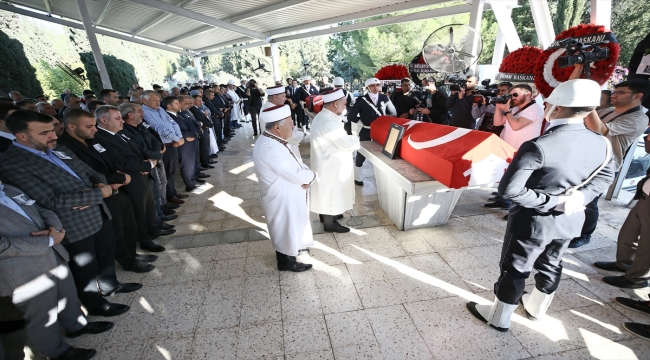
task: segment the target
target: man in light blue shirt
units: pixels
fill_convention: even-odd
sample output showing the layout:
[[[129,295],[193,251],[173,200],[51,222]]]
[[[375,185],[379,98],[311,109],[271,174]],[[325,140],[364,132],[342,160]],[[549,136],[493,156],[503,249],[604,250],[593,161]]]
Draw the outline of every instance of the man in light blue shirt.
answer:
[[[167,178],[166,195],[168,201],[175,199],[177,200],[185,195],[178,196],[175,185],[174,178],[178,164],[178,147],[183,145],[184,141],[182,133],[178,125],[167,113],[160,105],[161,101],[161,97],[154,90],[148,90],[143,92],[142,96],[143,102],[142,108],[144,112],[144,121],[152,127],[155,132],[159,135],[166,149],[163,155],[163,161]]]

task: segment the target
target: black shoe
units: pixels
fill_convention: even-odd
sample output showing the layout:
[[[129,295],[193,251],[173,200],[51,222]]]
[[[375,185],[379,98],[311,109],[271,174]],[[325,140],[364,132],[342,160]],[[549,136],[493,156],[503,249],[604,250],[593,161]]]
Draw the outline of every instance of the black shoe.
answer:
[[[189,195],[183,194],[181,195],[176,195],[175,197],[179,199],[184,199],[189,198]]]
[[[180,204],[167,203],[161,206],[164,210],[165,209],[171,210],[176,209],[180,207]]]
[[[484,207],[489,208],[497,209],[508,210],[510,206],[510,205],[504,203],[500,201],[495,201],[497,202],[487,203],[489,204],[484,204]]]
[[[213,169],[216,167],[212,165],[207,164],[209,165],[202,166],[202,171],[203,169],[207,170],[209,169]],[[211,163],[216,163],[216,161],[215,161]]]
[[[466,305],[471,314],[478,319],[484,322],[485,323],[487,323],[487,319],[483,318],[483,317],[478,311],[476,308],[477,303],[475,302],[467,302]],[[497,330],[501,332],[506,332],[510,329],[506,328],[503,328],[497,327],[493,325],[489,325],[492,327]]]
[[[632,322],[626,322],[623,326],[625,329],[631,333],[647,340],[650,340],[650,325],[641,324]]]
[[[162,208],[162,211],[164,215],[169,216],[173,215],[177,212],[173,211],[175,210],[169,209]]]
[[[596,262],[595,261],[594,266],[600,269],[617,272],[626,272],[626,270],[622,268],[621,268],[614,262]]]
[[[207,166],[209,167],[210,164],[214,164],[219,163],[217,162],[219,161],[210,159],[208,162]]]
[[[648,315],[650,315],[650,301],[640,301],[622,297],[616,297],[614,301],[622,306],[634,311]]]
[[[56,358],[51,358],[51,360],[85,360],[93,358],[97,354],[96,350],[92,349],[88,349],[78,348],[71,346],[62,354]]]
[[[208,156],[211,158],[217,158],[218,156],[218,154],[212,154]]]
[[[101,294],[106,297],[106,296],[110,296],[119,293],[130,293],[138,290],[142,288],[143,285],[139,283],[119,283],[119,285],[113,290],[107,293],[103,293],[100,291]]]
[[[150,242],[144,243],[140,242],[140,248],[147,251],[154,252],[161,252],[165,251],[165,247],[162,246],[154,243],[152,241]]]
[[[119,315],[124,313],[130,310],[129,306],[121,304],[108,302],[101,307],[101,308],[93,310],[89,310],[88,314],[92,316],[97,316],[110,317]]]
[[[336,221],[342,219],[344,217],[343,214],[338,215],[334,216],[334,220]],[[320,214],[319,213],[319,218],[321,223],[323,223],[324,219],[324,215]]]
[[[509,214],[506,214],[503,218],[503,220],[506,220],[507,222]]]
[[[188,192],[190,192],[196,189],[196,187],[186,187],[185,191]]]
[[[306,264],[298,262],[292,262],[292,263],[284,265],[282,265],[278,264],[278,271],[282,271],[303,272],[312,268],[312,264]]]
[[[160,216],[160,220],[163,221],[170,221],[175,219],[178,218],[178,215],[162,215],[164,216]]]
[[[0,334],[6,334],[17,331],[24,328],[26,326],[26,322],[23,318],[18,320],[6,321],[0,321]]]
[[[570,240],[570,243],[568,247],[571,248],[578,248],[582,246],[586,245],[590,243],[590,239],[581,237]]]
[[[354,181],[355,185],[359,186],[363,186],[364,185],[363,181],[355,181],[357,180]]]
[[[175,233],[176,231],[175,229],[163,230],[161,228],[160,234],[159,232],[158,236],[167,236]]]
[[[486,201],[493,202],[500,201],[501,199],[500,197],[496,196],[494,197],[488,198],[488,200]]]
[[[200,172],[201,171],[209,170],[209,168],[204,166],[201,166],[200,168]]]
[[[211,177],[211,175],[203,173],[199,173],[197,177],[201,179],[203,178],[207,178]]]
[[[258,134],[256,133],[254,133],[253,136],[258,136]]]
[[[162,230],[170,230],[175,228],[175,225],[168,224],[163,221],[161,221],[158,225],[158,227]]]
[[[331,224],[325,224],[324,226],[324,230],[325,232],[344,233],[350,232],[350,228],[341,225],[336,221],[335,221]]]
[[[607,276],[601,279],[606,283],[613,286],[621,288],[632,289],[640,289],[648,287],[648,281],[644,280],[640,282],[633,282],[628,280],[623,276]]]
[[[195,178],[195,183],[203,184],[206,183],[206,180],[205,180],[198,178],[196,180]]]
[[[152,265],[146,262],[140,261],[136,259],[136,260],[132,265],[126,266],[122,266],[123,270],[126,271],[138,273],[146,273],[151,271],[155,269],[155,266]]]
[[[67,337],[71,338],[75,338],[82,335],[87,334],[97,334],[102,333],[108,331],[114,327],[114,323],[105,321],[99,321],[95,322],[88,322],[81,330],[71,332],[67,332]]]
[[[225,151],[226,149],[226,147],[224,146],[220,147],[219,148],[220,151]]]
[[[153,262],[157,260],[158,258],[158,256],[150,254],[136,254],[135,257],[136,260],[144,262]]]

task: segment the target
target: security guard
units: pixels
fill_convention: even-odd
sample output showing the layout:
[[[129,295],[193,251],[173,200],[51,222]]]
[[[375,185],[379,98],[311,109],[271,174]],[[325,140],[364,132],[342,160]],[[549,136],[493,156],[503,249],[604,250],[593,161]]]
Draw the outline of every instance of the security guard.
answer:
[[[366,141],[371,140],[370,135],[370,127],[372,122],[379,117],[387,115],[394,116],[398,115],[397,114],[394,106],[386,94],[380,93],[381,85],[381,81],[376,78],[370,78],[366,80],[365,85],[368,91],[363,97],[358,98],[350,110],[347,116],[348,122],[356,122],[360,141]],[[364,156],[357,153],[355,163],[354,173],[355,183],[358,186],[363,186],[363,181],[361,181],[361,168],[365,160]],[[361,124],[358,123],[360,120]]]
[[[503,198],[512,199],[500,263],[500,276],[494,287],[496,298],[492,305],[479,305],[474,302],[467,303],[468,310],[476,317],[499,331],[508,331],[512,313],[521,302],[529,318],[537,319],[543,317],[559,284],[562,271],[562,257],[573,237],[580,233],[584,217],[585,205],[608,188],[614,177],[614,164],[611,160],[611,145],[605,137],[586,128],[582,119],[600,104],[600,86],[592,80],[579,79],[568,81],[557,86],[547,101],[546,117],[551,123],[545,134],[522,144],[499,185],[499,193]],[[531,294],[524,294],[525,281],[534,267],[538,272],[535,276],[535,287]]]

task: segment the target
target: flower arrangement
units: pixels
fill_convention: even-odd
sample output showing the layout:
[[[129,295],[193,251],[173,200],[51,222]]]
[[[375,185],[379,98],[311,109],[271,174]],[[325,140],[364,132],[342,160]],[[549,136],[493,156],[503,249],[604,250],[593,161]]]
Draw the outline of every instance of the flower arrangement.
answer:
[[[399,64],[393,64],[382,67],[375,75],[375,77],[380,80],[399,80],[403,78],[409,77],[409,72],[406,66]]]
[[[548,97],[554,88],[562,82],[568,80],[574,69],[573,67],[561,68],[557,66],[557,59],[564,54],[565,48],[550,48],[543,51],[542,55],[537,58],[534,68],[535,82],[536,87],[544,97]],[[618,43],[612,41],[605,45],[609,48],[609,59],[593,63],[591,70],[591,79],[602,85],[608,81],[614,70],[620,51],[620,47]],[[555,41],[589,35],[603,34],[608,32],[603,25],[587,24],[581,24],[565,30],[556,36]]]
[[[529,46],[525,46],[508,54],[503,60],[499,68],[499,72],[505,73],[524,74],[533,74],[535,62],[542,54],[542,50],[536,47]]]
[[[621,82],[626,80],[628,75],[629,75],[629,71],[627,68],[623,67],[617,65],[614,70],[608,82],[608,87],[611,88]]]

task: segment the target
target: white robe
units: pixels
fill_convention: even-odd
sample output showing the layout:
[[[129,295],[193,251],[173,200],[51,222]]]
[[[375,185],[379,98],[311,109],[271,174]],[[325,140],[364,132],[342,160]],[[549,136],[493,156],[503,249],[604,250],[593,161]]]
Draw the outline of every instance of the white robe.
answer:
[[[294,127],[292,135],[287,141],[293,153],[297,155],[298,159],[302,162],[302,159],[300,154],[299,145],[305,135],[305,133],[296,127]],[[262,105],[261,111],[276,106],[276,105],[268,101]],[[263,132],[266,124],[260,117],[259,119],[260,126]]]
[[[217,154],[219,151],[218,145],[213,127],[210,127],[209,129],[210,149],[210,154]]]
[[[256,141],[253,152],[253,161],[260,191],[260,195],[272,244],[276,251],[289,256],[296,256],[299,250],[313,246],[313,238],[308,207],[308,192],[300,187],[304,184],[311,184],[317,177],[316,173],[300,162],[283,140],[265,131]]]
[[[358,136],[348,135],[344,129],[340,117],[324,107],[323,110],[314,117],[312,124],[310,144],[311,153],[310,158],[311,167],[320,175],[311,187],[310,210],[318,214],[331,215],[338,215],[352,208],[355,200],[355,189],[353,173],[354,161],[352,155],[353,151],[360,149],[360,142]]]
[[[231,112],[231,121],[233,121],[238,120],[236,121],[242,120],[241,105],[242,99],[236,94],[237,93],[233,90],[228,89],[227,94],[229,95],[233,102],[233,106]]]

